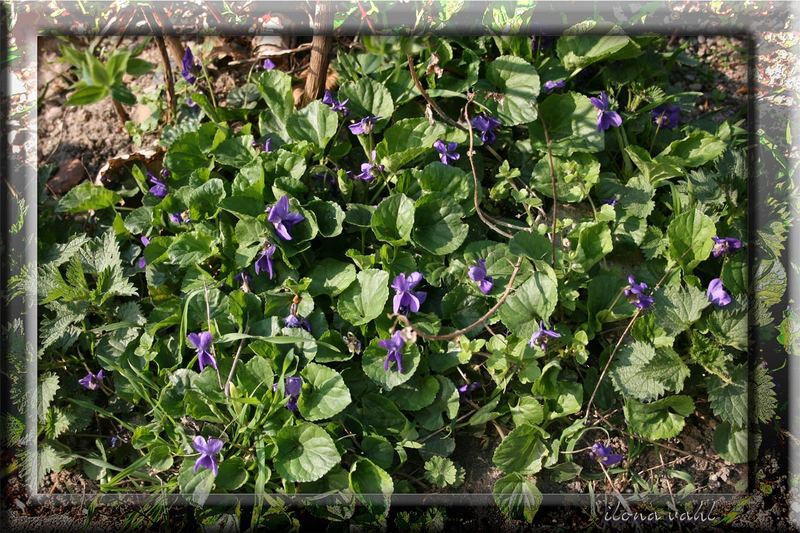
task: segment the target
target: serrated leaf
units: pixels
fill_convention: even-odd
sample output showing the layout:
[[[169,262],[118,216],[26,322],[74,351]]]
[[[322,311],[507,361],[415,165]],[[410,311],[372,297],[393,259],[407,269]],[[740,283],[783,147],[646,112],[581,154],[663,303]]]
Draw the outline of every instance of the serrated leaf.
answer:
[[[615,389],[624,395],[645,401],[655,399],[667,392],[678,392],[682,390],[684,381],[689,375],[689,369],[673,349],[667,348],[656,349],[652,346],[635,340],[621,349],[618,354],[610,373]]]
[[[751,374],[752,388],[752,398],[754,402],[754,407],[753,412],[755,419],[762,423],[767,423],[774,417],[778,404],[775,388],[775,384],[771,376],[763,364],[756,364]]]
[[[709,401],[711,408],[715,415],[724,421],[738,427],[744,427],[747,422],[748,405],[747,390],[747,365],[737,365],[730,376],[730,382],[726,382],[716,375],[709,376],[706,381]]]
[[[456,484],[458,470],[455,464],[448,458],[440,456],[433,456],[425,462],[424,467],[425,471],[424,475],[426,480],[436,487],[443,488]]]
[[[684,331],[692,324],[700,319],[703,310],[711,304],[703,291],[692,286],[679,286],[669,285],[656,292],[654,296],[655,304],[654,308],[658,315],[658,322],[668,335],[675,336]]]

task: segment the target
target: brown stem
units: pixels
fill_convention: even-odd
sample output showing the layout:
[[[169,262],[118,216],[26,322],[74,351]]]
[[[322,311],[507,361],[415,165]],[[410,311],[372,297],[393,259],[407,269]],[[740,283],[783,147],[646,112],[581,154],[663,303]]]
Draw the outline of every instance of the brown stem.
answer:
[[[448,124],[461,130],[466,132],[469,130],[448,116],[429,95],[423,86],[415,68],[413,57],[409,53],[407,56],[409,71],[416,87],[426,102],[437,115]],[[502,162],[503,160],[495,150],[490,145],[485,145],[485,147],[498,161]]]
[[[488,217],[484,214],[480,207],[478,195],[480,187],[474,162],[474,147],[473,130],[469,115],[468,108],[472,98],[470,94],[468,102],[464,107],[463,112],[468,129],[469,145],[467,154],[473,178],[474,188],[473,200],[475,210],[479,217],[487,226],[506,238],[511,238],[513,235],[501,229]]]
[[[115,110],[120,120],[122,127],[125,128],[125,123],[129,120],[129,116],[127,112],[121,103],[112,97],[112,102]]]
[[[476,321],[469,325],[452,333],[441,335],[430,335],[421,331],[408,320],[408,318],[402,315],[396,315],[398,320],[403,323],[406,327],[411,327],[418,335],[427,340],[452,340],[482,325],[505,301],[513,288],[513,284],[521,266],[522,257],[519,257],[515,265],[506,288],[494,306]]]
[[[167,84],[167,89],[169,101],[169,115],[166,122],[170,122],[172,118],[176,116],[176,103],[174,87],[174,81],[172,69],[163,35],[156,35],[155,39],[159,49],[164,67]]]
[[[326,34],[330,29],[331,12],[329,2],[317,1],[316,6],[314,35],[312,39],[311,53],[308,73],[303,98],[303,106],[322,96],[327,75],[330,58],[330,52],[332,44],[332,37]]]
[[[240,342],[236,352],[234,358],[229,374],[223,387],[224,394],[227,396],[230,396],[230,385],[235,372],[236,367],[240,357],[241,352],[246,338],[242,338]],[[244,332],[247,333],[247,327],[245,326]]]

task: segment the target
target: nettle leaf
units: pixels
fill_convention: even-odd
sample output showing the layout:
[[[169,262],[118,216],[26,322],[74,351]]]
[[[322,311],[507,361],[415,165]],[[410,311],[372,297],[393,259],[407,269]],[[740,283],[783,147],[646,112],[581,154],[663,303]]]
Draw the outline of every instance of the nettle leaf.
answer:
[[[516,519],[522,517],[530,523],[534,518],[543,500],[542,495],[534,481],[519,473],[514,473],[499,478],[495,483],[493,490],[493,497],[495,502],[504,514],[510,518]]]
[[[641,53],[639,46],[627,36],[621,34],[621,30],[616,26],[612,27],[607,35],[601,36],[594,34],[598,30],[596,21],[586,21],[565,30],[563,35],[557,40],[556,51],[564,67],[570,70],[581,69],[599,61],[636,57]]]
[[[728,376],[729,372],[729,367],[733,359],[732,355],[721,347],[717,342],[695,331],[691,331],[691,346],[689,354],[693,362],[700,365],[709,372],[713,374]]]
[[[667,146],[655,159],[665,156],[670,156],[674,158],[674,161],[679,161],[685,167],[691,168],[701,166],[721,156],[726,147],[726,143],[720,140],[715,136],[705,131],[697,129],[688,134],[684,139],[674,141]]]
[[[414,202],[403,194],[394,194],[385,198],[379,203],[375,212],[372,217],[371,226],[377,238],[394,245],[400,245],[409,242],[414,225],[415,211]]]
[[[715,308],[708,312],[704,321],[715,341],[721,344],[732,347],[738,350],[745,351],[748,345],[748,313],[745,305],[731,304],[723,308]]]
[[[625,396],[636,398],[643,401],[657,398],[667,392],[680,392],[683,387],[683,383],[690,373],[689,369],[675,351],[669,348],[662,348],[656,349],[652,346],[635,340],[620,350],[611,368],[610,375],[615,389]]]
[[[345,263],[331,258],[325,258],[314,267],[310,273],[311,283],[308,290],[313,297],[322,294],[327,294],[331,296],[337,296],[350,286],[356,279],[356,270],[355,266],[349,263]]]
[[[286,125],[287,132],[294,141],[307,141],[314,145],[321,152],[335,135],[338,127],[338,114],[319,100],[315,100],[302,109],[289,116]]]
[[[775,384],[764,363],[762,362],[755,365],[751,374],[752,388],[751,388],[754,405],[753,414],[755,419],[762,423],[766,423],[773,419],[778,404],[775,389]]]
[[[689,396],[680,395],[671,396],[649,403],[642,403],[634,399],[628,399],[624,407],[625,418],[632,432],[650,440],[673,438],[681,432],[685,423],[685,418],[694,412],[694,402]]]
[[[709,257],[713,246],[712,237],[716,235],[716,229],[713,220],[698,209],[687,211],[675,217],[669,225],[667,231],[669,243],[669,257],[683,268],[685,272],[689,273],[701,262]]]
[[[534,272],[529,279],[513,291],[499,311],[499,317],[506,326],[520,337],[529,337],[537,327],[540,320],[547,321],[556,307],[558,295],[556,282],[549,276],[542,272]]]
[[[350,393],[340,374],[334,370],[322,365],[311,362],[300,372],[304,381],[303,390],[298,400],[298,408],[303,418],[312,421],[330,418],[342,411],[351,403]]]
[[[360,325],[365,324],[377,318],[382,312],[389,296],[389,273],[381,270],[373,269],[367,269],[357,273],[357,281],[351,284],[340,296],[337,303],[337,310],[343,319],[354,325]]]
[[[469,227],[461,221],[463,214],[461,207],[456,203],[442,194],[436,193],[431,193],[422,196],[415,204],[415,220],[412,235],[414,242],[427,251],[435,255],[445,255],[453,252],[459,248],[466,238]]]
[[[309,482],[318,480],[336,465],[340,463],[340,455],[331,436],[322,428],[312,423],[301,423],[295,426],[285,427],[278,431],[275,440],[277,451],[274,461],[274,466],[279,475],[287,482]]]
[[[713,440],[715,449],[723,459],[732,463],[737,464],[748,462],[749,434],[746,427],[742,428],[734,426],[727,422],[722,422],[715,431]]]
[[[384,515],[388,513],[394,486],[391,476],[377,465],[368,459],[362,458],[355,461],[351,467],[349,474],[349,487],[371,515]],[[378,494],[383,494],[383,502],[376,502],[372,496]]]
[[[402,353],[403,373],[399,372],[393,361],[388,370],[384,370],[384,363],[388,351],[378,346],[376,338],[365,350],[362,357],[362,367],[366,376],[386,390],[390,390],[408,381],[415,373],[419,365],[421,358],[418,346],[414,344],[406,344]]]
[[[391,95],[384,85],[377,82],[369,78],[362,78],[355,82],[348,82],[341,86],[337,95],[338,100],[350,99],[348,106],[355,115],[359,117],[364,117],[368,115],[378,116],[386,120],[390,119],[394,112],[394,104]]]
[[[544,460],[549,452],[542,438],[542,431],[538,427],[528,424],[524,424],[511,431],[495,450],[493,457],[493,464],[507,473],[535,474],[541,470]]]
[[[598,181],[600,173],[600,163],[595,157],[587,153],[577,153],[567,158],[553,157],[553,161],[556,190],[559,202],[580,202],[588,196],[591,189]],[[549,157],[545,154],[535,165],[531,179],[531,184],[534,189],[546,196],[552,198],[553,194]]]
[[[596,119],[597,111],[587,96],[573,92],[569,92],[562,94],[553,94],[544,99],[539,105],[539,119],[529,125],[529,131],[532,147],[546,154],[548,144],[546,140],[549,136],[551,150],[554,154],[568,156],[576,152],[601,152],[604,148],[604,132],[597,131]],[[544,135],[543,123],[547,130],[548,136]]]
[[[654,297],[659,326],[663,328],[666,333],[674,337],[685,330],[696,321],[700,319],[703,310],[708,307],[710,303],[704,291],[692,286],[680,286],[670,285],[660,289],[655,293]]]
[[[724,421],[738,427],[746,426],[748,414],[747,379],[747,366],[743,364],[735,367],[727,382],[715,375],[707,376],[706,385],[710,405],[714,414]]]

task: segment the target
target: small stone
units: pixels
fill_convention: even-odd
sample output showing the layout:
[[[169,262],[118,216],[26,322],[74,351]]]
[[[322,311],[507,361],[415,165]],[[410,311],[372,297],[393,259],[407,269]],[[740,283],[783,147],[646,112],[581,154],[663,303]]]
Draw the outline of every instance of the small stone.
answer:
[[[86,176],[86,171],[80,159],[74,158],[61,164],[55,176],[47,182],[48,189],[53,193],[59,195],[64,194],[84,180]]]

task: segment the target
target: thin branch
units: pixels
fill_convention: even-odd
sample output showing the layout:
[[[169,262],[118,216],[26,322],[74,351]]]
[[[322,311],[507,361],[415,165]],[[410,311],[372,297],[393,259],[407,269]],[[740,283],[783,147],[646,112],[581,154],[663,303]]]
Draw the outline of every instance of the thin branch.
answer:
[[[513,284],[521,266],[522,257],[519,257],[514,267],[506,289],[492,308],[476,321],[469,325],[452,333],[441,335],[429,335],[420,330],[415,326],[403,315],[396,315],[396,318],[407,327],[411,327],[419,336],[426,340],[452,340],[482,325],[505,301],[513,289]]]
[[[491,220],[483,212],[480,207],[478,194],[480,187],[474,162],[474,144],[472,124],[469,119],[468,107],[472,99],[470,95],[468,103],[464,107],[463,111],[469,131],[469,145],[467,153],[473,178],[474,187],[473,196],[475,210],[479,217],[488,227],[506,238],[512,238],[513,235],[501,229]]]
[[[584,421],[588,420],[590,409],[599,387],[609,368],[614,356],[618,350],[622,342],[632,327],[637,318],[641,315],[641,309],[637,309],[620,337],[605,366],[597,382],[587,405]],[[655,293],[666,279],[673,269],[668,269],[662,276],[653,288],[652,293]],[[679,260],[683,258],[689,250],[687,250],[680,256]]]
[[[426,102],[440,118],[450,125],[459,129],[465,132],[469,131],[472,136],[471,129],[468,129],[448,116],[429,95],[423,86],[416,70],[413,58],[410,54],[407,54],[408,65],[409,71],[416,87]],[[495,150],[489,144],[484,146],[498,161],[502,162],[503,160]]]
[[[157,35],[155,37],[156,42],[161,55],[162,61],[164,67],[167,84],[167,89],[169,100],[169,106],[170,114],[167,118],[167,122],[171,122],[172,118],[177,116],[176,109],[176,100],[174,86],[174,81],[172,69],[163,35]]]

